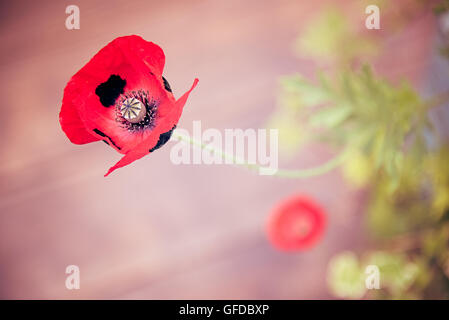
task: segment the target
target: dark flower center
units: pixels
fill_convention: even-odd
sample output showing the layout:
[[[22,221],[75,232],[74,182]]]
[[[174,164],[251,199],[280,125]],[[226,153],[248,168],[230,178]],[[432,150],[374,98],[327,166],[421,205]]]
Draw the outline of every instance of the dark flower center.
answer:
[[[120,125],[126,129],[131,132],[137,132],[148,129],[152,129],[155,125],[155,119],[157,111],[158,103],[154,100],[150,98],[148,91],[139,90],[137,91],[131,91],[120,95],[115,104],[116,108],[116,121],[120,123]],[[144,106],[146,111],[144,116],[139,117],[140,121],[138,122],[130,122],[129,119],[125,118],[126,114],[123,112],[124,108],[128,105],[130,101],[134,101],[137,100]]]

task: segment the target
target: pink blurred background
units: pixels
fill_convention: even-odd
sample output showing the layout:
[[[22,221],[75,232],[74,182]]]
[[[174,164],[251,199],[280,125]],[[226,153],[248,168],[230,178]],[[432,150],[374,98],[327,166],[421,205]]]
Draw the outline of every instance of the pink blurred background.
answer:
[[[0,131],[2,138],[0,173],[0,298],[113,299],[302,299],[331,298],[326,287],[327,262],[333,254],[342,250],[362,248],[366,243],[360,215],[364,194],[346,185],[338,170],[322,176],[305,180],[289,180],[260,176],[235,166],[173,165],[169,158],[172,141],[156,152],[104,178],[105,171],[121,157],[101,142],[82,146],[72,145],[60,129],[58,116],[65,84],[99,49],[118,36],[137,34],[160,45],[166,53],[165,75],[177,97],[188,89],[196,76],[201,80],[185,107],[179,126],[190,130],[193,120],[201,120],[203,128],[264,128],[271,113],[275,110],[279,76],[296,72],[312,75],[317,71],[313,61],[294,57],[292,44],[304,25],[330,1],[199,1],[30,1],[4,2],[0,3],[1,81]],[[324,239],[310,251],[288,254],[276,251],[267,241],[264,230],[267,217],[272,207],[283,198],[296,193],[306,193],[318,200],[328,212],[329,223]],[[439,65],[432,57],[435,29],[433,15],[425,14],[416,19],[407,30],[391,38],[384,32],[379,35],[386,39],[388,52],[377,61],[378,70],[393,80],[407,75],[416,84],[431,83],[436,87],[445,81],[432,76]],[[280,161],[282,167],[305,168],[324,162],[332,154],[321,146],[310,146],[294,158]],[[68,291],[65,286],[65,267],[72,264],[80,266],[81,289]],[[65,8],[72,3],[80,7],[81,30],[67,30]],[[363,26],[366,14],[356,11],[353,18]],[[331,1],[353,12],[351,1]]]

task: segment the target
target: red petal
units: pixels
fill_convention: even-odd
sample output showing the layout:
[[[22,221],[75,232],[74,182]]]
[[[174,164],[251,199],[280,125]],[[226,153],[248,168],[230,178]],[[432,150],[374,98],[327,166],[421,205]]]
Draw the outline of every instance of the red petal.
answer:
[[[123,45],[126,53],[130,53],[135,55],[137,57],[129,57],[136,60],[134,61],[143,61],[148,67],[155,75],[162,76],[165,62],[165,56],[163,50],[157,45],[151,42],[146,41],[138,36],[131,36],[127,37],[121,37],[129,42]]]
[[[170,103],[164,103],[159,106],[158,111],[159,121],[165,122],[167,121],[176,125],[182,113],[185,104],[191,92],[196,86],[199,80],[196,78],[193,83],[190,89],[179,98],[174,104]],[[167,131],[171,129],[174,126],[171,126]]]
[[[62,105],[59,117],[62,129],[65,133],[72,143],[79,144],[84,144],[100,140],[101,139],[87,131],[84,124],[80,118],[77,109],[73,103],[73,97],[77,94],[73,92],[73,87],[70,81],[64,91],[64,96]]]

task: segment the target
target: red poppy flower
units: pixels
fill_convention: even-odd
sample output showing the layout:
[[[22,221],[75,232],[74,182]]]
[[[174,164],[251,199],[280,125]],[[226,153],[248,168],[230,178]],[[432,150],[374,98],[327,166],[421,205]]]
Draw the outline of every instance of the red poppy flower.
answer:
[[[303,195],[296,195],[285,200],[275,208],[269,218],[267,229],[268,236],[271,243],[278,249],[286,251],[291,251],[308,249],[314,245],[322,238],[326,224],[326,216],[323,209],[313,200]]]
[[[165,55],[161,48],[152,42],[148,42],[138,36],[132,35],[115,39],[98,52],[88,63],[71,78],[65,89],[60,115],[60,123],[63,130],[72,143],[81,144],[102,140],[116,150],[124,155],[121,160],[108,170],[106,176],[116,169],[125,166],[159,148],[168,141],[181,116],[182,110],[190,93],[199,81],[195,80],[190,90],[176,100],[167,81],[162,75],[165,62]]]

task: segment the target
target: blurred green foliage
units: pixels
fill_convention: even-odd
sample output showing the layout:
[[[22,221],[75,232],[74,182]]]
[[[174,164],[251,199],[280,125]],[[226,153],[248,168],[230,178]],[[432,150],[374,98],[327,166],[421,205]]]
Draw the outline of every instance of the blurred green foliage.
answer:
[[[308,131],[316,131],[316,136],[327,142],[347,148],[354,152],[360,151],[370,159],[375,170],[383,170],[392,180],[392,190],[397,186],[401,167],[404,160],[404,143],[407,136],[413,132],[415,144],[422,143],[425,131],[429,127],[426,105],[412,88],[405,83],[398,86],[393,86],[384,80],[375,76],[368,65],[364,65],[359,71],[343,71],[337,76],[331,77],[321,73],[318,83],[314,84],[299,75],[288,76],[281,79],[283,104],[290,114],[296,114],[296,118],[307,119]]]
[[[364,257],[359,259],[354,253],[347,251],[334,256],[329,263],[328,274],[328,281],[331,292],[336,296],[341,298],[356,299],[364,297],[372,298],[415,299],[420,298],[419,292],[416,288],[424,288],[429,282],[429,272],[424,264],[419,261],[410,261],[406,254],[384,251],[374,251],[365,253]],[[365,282],[367,276],[366,271],[369,265],[376,266],[379,271],[380,289],[367,289]]]
[[[449,12],[449,0],[443,0],[434,7],[434,10],[435,14],[439,15],[447,12],[448,10]]]
[[[378,43],[362,35],[353,28],[344,14],[336,9],[326,11],[311,23],[295,44],[295,50],[299,54],[332,61],[334,73],[320,72],[315,80],[309,80],[299,74],[286,76],[280,79],[279,107],[269,125],[279,127],[281,146],[293,153],[303,143],[311,139],[345,151],[346,156],[342,171],[346,179],[356,187],[363,188],[370,193],[365,208],[366,227],[374,248],[364,253],[342,252],[329,261],[328,278],[329,289],[336,297],[354,299],[363,298],[396,299],[449,298],[449,146],[432,127],[428,117],[429,109],[448,101],[449,94],[426,101],[405,81],[394,85],[374,73],[369,63],[361,64],[355,63],[378,53]],[[369,265],[377,265],[380,271],[381,290],[367,290],[365,283],[365,268]],[[440,13],[449,9],[449,1],[444,1],[436,11]]]
[[[295,50],[298,54],[321,58],[328,60],[337,60],[337,62],[345,64],[350,62],[361,55],[377,55],[378,46],[375,41],[366,37],[359,36],[352,27],[348,20],[338,9],[330,7],[325,10],[323,14],[309,24],[306,29],[303,35],[296,40],[295,45]]]
[[[351,252],[343,252],[332,258],[330,262],[329,261],[328,281],[331,292],[335,295],[342,298],[357,299],[364,296],[366,289],[364,279],[364,271],[356,255]]]

